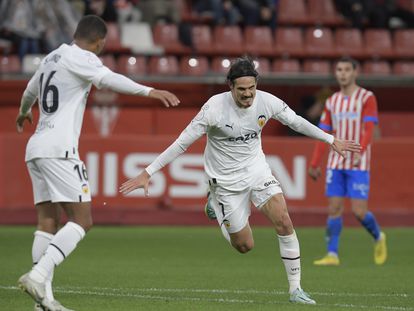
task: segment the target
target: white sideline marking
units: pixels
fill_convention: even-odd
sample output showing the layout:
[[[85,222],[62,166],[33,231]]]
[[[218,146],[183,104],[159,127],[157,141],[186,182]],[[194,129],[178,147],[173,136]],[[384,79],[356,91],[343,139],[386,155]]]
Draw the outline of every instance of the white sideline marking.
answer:
[[[215,298],[201,297],[177,297],[153,295],[147,295],[132,293],[127,291],[144,292],[171,292],[194,293],[245,294],[261,294],[284,295],[288,296],[286,292],[276,291],[239,290],[202,289],[174,289],[168,288],[164,289],[160,288],[133,288],[127,289],[99,287],[92,287],[93,290],[88,290],[84,287],[56,287],[55,292],[69,294],[90,295],[108,297],[124,297],[154,300],[191,301],[197,301],[225,303],[235,303],[240,304],[244,303],[255,304],[290,304],[289,302],[279,301],[262,301],[254,299]],[[319,304],[319,306],[353,308],[366,309],[370,308],[386,310],[409,311],[414,310],[412,307],[403,307],[381,306],[337,303],[335,304]],[[385,295],[377,294],[370,294],[376,296],[407,297],[410,295],[397,293]],[[19,290],[18,286],[4,286],[0,285],[0,289],[7,290]],[[316,295],[335,295],[340,296],[340,294],[332,293],[312,293]],[[350,296],[367,296],[367,295],[348,293],[344,293]]]

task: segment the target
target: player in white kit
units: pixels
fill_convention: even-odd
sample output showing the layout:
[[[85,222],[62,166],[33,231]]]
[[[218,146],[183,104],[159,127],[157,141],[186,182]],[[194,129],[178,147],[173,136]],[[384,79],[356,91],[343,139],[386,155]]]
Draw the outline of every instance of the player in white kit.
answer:
[[[44,58],[36,72],[29,82],[22,98],[19,113],[16,120],[18,132],[22,132],[25,120],[32,122],[31,106],[38,100],[40,115],[36,130],[27,144],[25,158],[33,186],[34,200],[38,216],[38,224],[33,243],[32,254],[34,265],[31,271],[22,276],[18,282],[20,287],[26,291],[36,302],[35,310],[68,311],[53,296],[51,283],[55,266],[59,265],[76,247],[78,243],[92,226],[91,197],[85,165],[79,158],[78,144],[86,103],[92,84],[99,88],[105,87],[121,93],[151,97],[161,100],[166,107],[179,105],[177,97],[169,92],[155,89],[138,84],[126,77],[116,73],[105,67],[97,56],[104,47],[107,29],[103,20],[96,16],[90,15],[82,18],[78,25],[74,35],[74,41],[72,45],[63,44]],[[69,221],[59,230],[58,229],[61,207],[65,212]]]
[[[248,221],[251,202],[269,219],[277,232],[280,248],[280,253],[288,275],[290,299],[291,303],[316,304],[300,286],[300,256],[299,245],[279,183],[273,175],[265,159],[261,144],[261,130],[270,119],[277,120],[297,131],[330,144],[333,149],[344,156],[344,151],[359,152],[360,146],[350,141],[339,140],[319,129],[296,114],[281,100],[273,95],[256,89],[258,74],[251,59],[241,58],[233,63],[227,75],[230,91],[213,96],[205,103],[200,111],[172,145],[171,145],[148,166],[140,175],[125,182],[120,189],[124,194],[143,187],[147,196],[150,177],[181,154],[195,141],[203,135],[207,134],[207,143],[204,154],[204,164],[210,188],[211,203],[224,236],[239,253],[246,253],[254,247],[253,235]]]

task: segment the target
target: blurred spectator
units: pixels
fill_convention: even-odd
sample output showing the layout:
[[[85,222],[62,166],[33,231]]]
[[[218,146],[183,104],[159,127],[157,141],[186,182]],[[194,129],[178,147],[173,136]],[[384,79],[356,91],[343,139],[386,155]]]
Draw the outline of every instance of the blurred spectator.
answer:
[[[117,11],[115,8],[114,4],[115,0],[85,0],[85,15],[87,15],[91,14],[96,15],[102,18],[104,21],[109,22],[117,22],[118,17],[117,15]]]
[[[338,12],[343,15],[346,19],[350,20],[352,27],[363,29],[368,19],[369,14],[367,8],[364,3],[364,0],[334,0],[335,6]]]
[[[274,29],[276,28],[276,10],[279,0],[202,0],[198,0],[193,3],[193,7],[196,12],[202,16],[211,15],[215,25],[219,24],[234,25],[240,23],[245,26],[252,26],[266,25]]]
[[[175,0],[141,0],[137,2],[137,8],[141,11],[142,21],[149,23],[153,27],[157,23],[172,23],[178,25],[179,35],[180,40],[184,45],[192,47],[191,26],[190,24],[182,22],[181,17],[181,12]]]
[[[215,25],[234,25],[239,22],[241,18],[240,13],[237,7],[232,3],[235,1],[227,0],[196,0],[193,4],[193,9],[201,16],[211,16]]]
[[[397,26],[405,26],[410,28],[414,28],[414,13],[401,6],[396,0],[335,0],[335,5],[337,9],[343,16],[351,21],[351,25],[362,30],[365,26],[377,28],[387,28]]]
[[[235,0],[234,3],[238,8],[240,12],[242,17],[242,21],[243,25],[248,26],[268,26],[272,28],[273,31],[276,27],[276,11],[278,0]]]
[[[14,43],[17,48],[20,59],[23,59],[24,55],[29,53],[35,54],[47,52],[57,47],[64,42],[68,43],[72,41],[72,36],[74,32],[80,16],[75,13],[68,1],[64,0],[56,0],[52,1],[42,0],[3,0],[0,4],[0,28]]]
[[[26,0],[2,0],[0,4],[0,28],[4,36],[12,41],[17,48],[20,59],[22,60],[25,54],[30,53],[36,54],[40,52],[40,39],[42,35],[42,27],[36,22],[36,18],[34,13],[35,9],[36,1]]]

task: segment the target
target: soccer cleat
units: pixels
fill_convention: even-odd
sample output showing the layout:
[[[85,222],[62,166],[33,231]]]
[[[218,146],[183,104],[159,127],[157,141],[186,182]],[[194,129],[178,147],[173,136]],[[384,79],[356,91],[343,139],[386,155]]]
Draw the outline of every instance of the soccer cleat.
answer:
[[[42,305],[43,305],[42,302],[45,298],[45,284],[37,282],[31,278],[30,279],[29,273],[25,274],[19,278],[18,283],[19,287],[32,297],[36,302]]]
[[[54,301],[50,301],[46,302],[47,306],[48,307],[43,307],[41,304],[37,303],[36,303],[34,307],[34,311],[75,311],[70,309],[63,307],[60,302],[56,300],[52,300]]]
[[[374,258],[375,264],[380,265],[384,264],[387,258],[387,253],[386,236],[384,232],[380,232],[380,237],[378,241],[376,241],[374,249]]]
[[[312,305],[316,304],[315,300],[311,299],[310,295],[306,293],[303,289],[299,288],[298,287],[295,291],[290,294],[290,298],[289,301],[293,303],[304,304],[312,304]]]
[[[35,303],[34,307],[34,311],[45,311],[45,310],[39,303]]]
[[[75,311],[70,309],[69,309],[63,306],[59,301],[55,300],[52,301],[48,300],[46,301],[44,301],[44,310],[51,311]]]
[[[321,266],[338,266],[340,263],[339,257],[334,255],[328,254],[322,258],[313,262],[314,265]]]
[[[207,198],[207,203],[205,205],[204,210],[205,214],[210,220],[214,220],[217,219],[214,209],[210,203],[211,202],[210,193],[208,193]]]

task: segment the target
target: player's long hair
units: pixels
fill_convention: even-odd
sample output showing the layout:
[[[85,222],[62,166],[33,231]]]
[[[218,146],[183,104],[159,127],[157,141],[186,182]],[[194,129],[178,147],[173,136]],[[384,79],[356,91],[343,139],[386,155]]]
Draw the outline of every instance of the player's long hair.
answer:
[[[244,56],[244,57],[236,59],[231,65],[227,75],[227,82],[231,84],[232,85],[234,85],[234,80],[241,77],[248,76],[255,77],[257,81],[258,76],[258,72],[256,71],[254,62],[252,58],[247,56]]]

